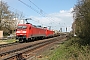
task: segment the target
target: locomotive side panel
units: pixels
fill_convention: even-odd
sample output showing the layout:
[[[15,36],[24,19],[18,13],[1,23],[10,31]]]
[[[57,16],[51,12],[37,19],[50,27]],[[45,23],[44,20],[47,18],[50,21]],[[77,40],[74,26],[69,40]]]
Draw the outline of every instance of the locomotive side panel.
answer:
[[[32,37],[35,37],[46,36],[45,31],[45,29],[34,27],[32,27]]]
[[[46,36],[48,37],[52,37],[54,33],[55,32],[47,29],[46,32]]]
[[[27,35],[26,33],[27,39],[31,38],[32,33],[31,26],[28,26],[27,31]]]

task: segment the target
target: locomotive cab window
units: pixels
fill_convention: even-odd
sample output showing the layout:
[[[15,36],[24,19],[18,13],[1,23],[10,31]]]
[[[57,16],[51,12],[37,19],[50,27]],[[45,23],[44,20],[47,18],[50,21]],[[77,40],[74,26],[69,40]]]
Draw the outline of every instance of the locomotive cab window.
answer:
[[[18,26],[17,29],[27,29],[27,26]]]
[[[22,29],[27,29],[27,26],[22,26]]]
[[[22,29],[22,26],[18,26],[17,29]]]

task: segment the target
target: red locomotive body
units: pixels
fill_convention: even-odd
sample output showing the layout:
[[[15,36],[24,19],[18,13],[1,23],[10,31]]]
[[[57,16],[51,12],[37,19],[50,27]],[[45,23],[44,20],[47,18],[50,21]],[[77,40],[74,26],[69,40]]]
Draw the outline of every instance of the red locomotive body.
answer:
[[[31,24],[19,24],[16,30],[16,39],[19,39],[19,41],[24,41],[28,39],[30,37],[28,36],[32,34],[30,34],[31,30],[30,32],[31,26]]]
[[[52,37],[54,35],[54,31],[53,31],[46,29],[46,36],[48,37]]]
[[[47,28],[37,27],[31,24],[19,24],[16,31],[16,39],[19,39],[19,41],[25,41],[37,38],[37,37],[41,38],[53,36],[54,32],[55,31],[48,30]]]

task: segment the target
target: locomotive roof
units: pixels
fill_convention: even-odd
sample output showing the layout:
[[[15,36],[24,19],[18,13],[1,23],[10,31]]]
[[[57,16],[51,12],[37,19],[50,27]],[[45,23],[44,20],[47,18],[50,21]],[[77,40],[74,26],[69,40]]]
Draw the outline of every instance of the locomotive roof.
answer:
[[[31,23],[28,23],[24,24],[18,24],[19,26],[22,25],[27,25],[25,26],[29,25],[39,28],[46,28],[48,27],[43,27],[40,25],[32,25]]]
[[[20,25],[33,25],[31,24],[17,24]]]

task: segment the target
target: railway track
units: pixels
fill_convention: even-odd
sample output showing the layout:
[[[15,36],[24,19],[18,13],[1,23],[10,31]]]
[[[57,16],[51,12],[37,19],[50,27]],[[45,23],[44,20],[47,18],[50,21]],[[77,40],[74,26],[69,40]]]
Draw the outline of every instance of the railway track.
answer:
[[[16,42],[12,43],[6,44],[0,44],[0,50],[2,48],[11,46],[20,44],[22,43]],[[55,36],[53,37],[55,37],[59,36],[57,35]],[[34,40],[33,39],[33,41],[34,41]]]
[[[34,44],[30,43],[32,44],[28,44],[25,46],[20,48],[8,50],[9,51],[4,51],[0,53],[0,59],[3,60],[26,60],[24,59],[28,58],[29,54],[25,54],[28,52],[32,52],[31,51],[43,46],[49,44],[53,42],[58,41],[58,39],[56,38],[61,38],[62,40],[62,37],[55,37],[53,38],[42,40],[40,42],[32,43]]]
[[[1,43],[0,48],[2,48],[10,46],[19,44],[19,42],[15,42],[13,43],[6,44],[2,44]]]

